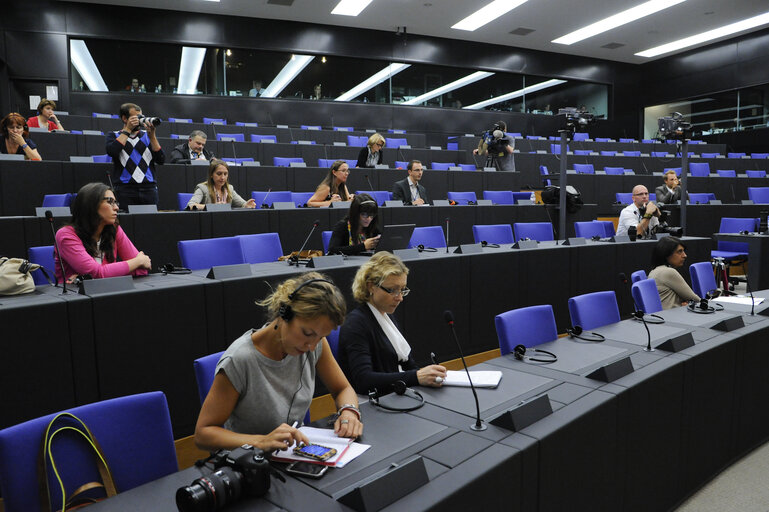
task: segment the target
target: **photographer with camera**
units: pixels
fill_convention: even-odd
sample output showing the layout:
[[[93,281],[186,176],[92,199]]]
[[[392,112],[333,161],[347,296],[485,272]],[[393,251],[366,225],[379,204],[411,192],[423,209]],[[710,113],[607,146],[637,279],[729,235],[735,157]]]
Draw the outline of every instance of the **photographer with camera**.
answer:
[[[165,155],[155,134],[156,127],[161,122],[159,118],[143,116],[141,107],[132,103],[126,103],[120,106],[120,117],[124,124],[123,130],[108,133],[106,140],[106,153],[113,159],[113,170],[111,174],[111,185],[121,206],[126,207],[131,204],[158,204],[158,191],[155,176],[155,165],[165,163]]]
[[[671,169],[664,174],[664,184],[655,188],[656,199],[658,203],[667,204],[671,204],[675,203],[681,199],[682,188],[676,172]]]
[[[513,156],[514,144],[510,138],[505,133],[507,129],[506,124],[502,121],[498,121],[491,130],[486,131],[482,135],[477,148],[473,150],[473,155],[486,155],[486,162],[483,167],[492,167],[499,171],[515,171],[515,164]]]
[[[633,203],[623,209],[620,215],[616,235],[630,235],[632,240],[632,231],[635,231],[637,238],[647,239],[651,237],[652,232],[659,224],[660,210],[654,203],[649,200],[649,193],[647,188],[642,185],[638,185],[633,188],[632,195]]]

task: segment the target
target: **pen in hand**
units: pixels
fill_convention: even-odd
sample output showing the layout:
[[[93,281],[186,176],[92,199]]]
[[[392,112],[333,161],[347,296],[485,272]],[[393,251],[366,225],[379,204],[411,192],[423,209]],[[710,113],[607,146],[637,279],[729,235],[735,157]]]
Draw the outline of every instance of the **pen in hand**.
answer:
[[[430,355],[431,360],[433,365],[438,365],[437,361],[436,360],[436,356],[434,352],[431,352]]]

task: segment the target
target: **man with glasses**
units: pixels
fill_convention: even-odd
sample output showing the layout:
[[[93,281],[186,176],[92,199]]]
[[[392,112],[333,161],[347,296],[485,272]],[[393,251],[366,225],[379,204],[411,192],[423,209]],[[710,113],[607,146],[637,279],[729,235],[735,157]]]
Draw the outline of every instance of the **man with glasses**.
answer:
[[[213,153],[205,148],[207,140],[207,134],[200,130],[195,130],[190,133],[188,142],[175,147],[171,154],[171,163],[189,163],[196,160],[207,161],[211,161],[214,157]]]
[[[653,231],[659,224],[660,209],[653,203],[649,199],[649,193],[647,188],[642,185],[638,185],[633,188],[632,195],[633,203],[623,209],[620,215],[616,235],[620,236],[630,234],[631,238],[634,230],[638,238],[650,238]]]
[[[426,189],[420,182],[423,174],[423,170],[422,163],[418,160],[411,160],[407,166],[408,177],[393,184],[393,200],[401,200],[406,205],[420,205],[429,204],[429,200]]]

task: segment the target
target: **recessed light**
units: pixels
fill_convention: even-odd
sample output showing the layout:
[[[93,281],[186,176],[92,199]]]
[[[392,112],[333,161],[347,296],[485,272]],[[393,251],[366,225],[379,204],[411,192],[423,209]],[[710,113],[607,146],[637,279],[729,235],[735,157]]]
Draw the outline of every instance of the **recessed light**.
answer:
[[[330,14],[352,16],[357,16],[370,4],[372,0],[341,0],[331,12]]]
[[[489,4],[463,19],[450,28],[454,29],[470,31],[474,31],[486,24],[502,16],[528,0],[494,0]]]

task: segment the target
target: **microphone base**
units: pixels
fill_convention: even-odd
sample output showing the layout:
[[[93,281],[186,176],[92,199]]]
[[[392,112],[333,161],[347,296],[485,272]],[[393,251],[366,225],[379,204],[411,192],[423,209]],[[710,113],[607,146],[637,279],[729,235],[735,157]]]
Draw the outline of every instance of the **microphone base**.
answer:
[[[643,349],[643,350],[647,352],[652,352],[656,351],[656,349],[652,347],[648,346]]]
[[[476,423],[475,423],[470,426],[471,430],[476,431],[484,431],[488,429],[487,425],[483,422],[481,422],[480,425]]]

